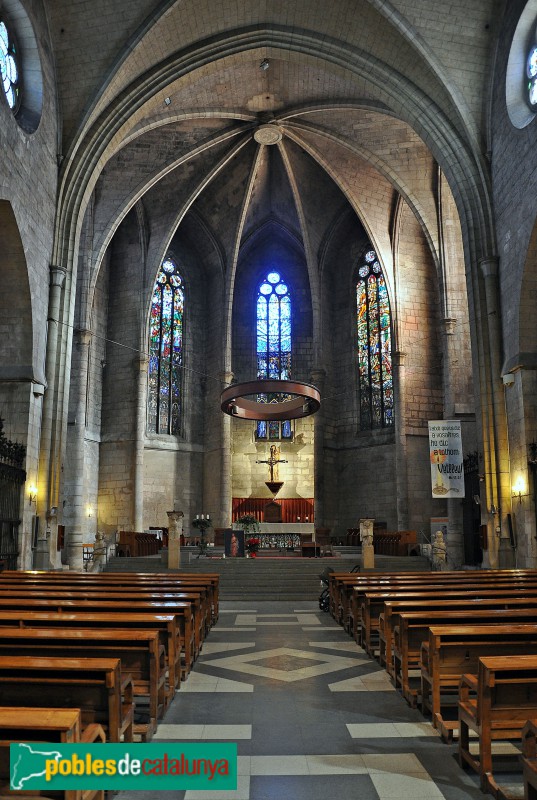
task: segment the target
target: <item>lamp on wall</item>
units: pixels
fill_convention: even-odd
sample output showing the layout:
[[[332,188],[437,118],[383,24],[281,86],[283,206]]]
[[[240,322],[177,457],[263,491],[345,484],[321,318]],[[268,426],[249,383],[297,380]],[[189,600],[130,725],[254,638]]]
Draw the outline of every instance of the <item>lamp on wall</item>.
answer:
[[[519,501],[519,504],[521,504],[523,495],[525,497],[526,486],[524,478],[522,476],[518,476],[516,483],[512,486],[512,494],[513,498],[518,497]]]
[[[28,490],[29,501],[30,505],[31,505],[36,502],[37,496],[37,487],[33,483],[29,485]]]
[[[87,508],[87,514],[88,518],[91,518],[93,515],[93,509],[91,505],[88,505]]]

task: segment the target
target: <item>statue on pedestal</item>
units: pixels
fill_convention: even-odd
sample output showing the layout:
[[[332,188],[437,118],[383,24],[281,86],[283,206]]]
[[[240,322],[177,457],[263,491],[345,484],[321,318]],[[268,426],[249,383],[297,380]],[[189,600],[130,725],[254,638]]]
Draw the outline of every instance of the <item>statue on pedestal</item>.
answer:
[[[184,512],[172,510],[167,512],[169,522],[168,525],[168,568],[179,569],[180,565],[180,538],[183,528],[183,524]]]
[[[362,547],[362,565],[364,569],[374,569],[374,548],[373,543],[374,527],[374,519],[367,518],[360,520],[360,539]]]
[[[433,569],[440,571],[446,568],[447,556],[447,548],[442,531],[436,531],[432,543],[432,555]]]

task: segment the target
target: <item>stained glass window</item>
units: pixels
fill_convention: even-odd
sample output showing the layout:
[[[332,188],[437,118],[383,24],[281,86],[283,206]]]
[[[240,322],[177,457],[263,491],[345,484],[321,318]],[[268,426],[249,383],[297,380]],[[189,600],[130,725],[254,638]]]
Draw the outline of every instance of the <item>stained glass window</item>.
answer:
[[[20,88],[19,77],[18,56],[15,44],[4,21],[0,21],[0,69],[3,88],[10,109],[15,111],[18,103]]]
[[[178,435],[181,431],[181,415],[182,393],[184,286],[176,264],[169,256],[163,261],[154,286],[151,305],[149,333],[149,347],[148,430],[154,433]]]
[[[527,52],[526,61],[526,66],[524,78],[525,84],[525,95],[527,103],[532,111],[537,111],[537,30],[534,30],[529,48]]]
[[[360,395],[360,428],[365,429],[383,428],[394,424],[394,405],[391,351],[391,318],[388,294],[381,266],[374,250],[368,250],[358,270],[358,279],[356,287],[357,299],[357,336],[359,391]]]
[[[271,270],[261,282],[258,290],[256,304],[257,336],[256,350],[257,354],[257,377],[261,379],[271,379],[288,380],[291,376],[291,300],[288,286],[277,271]],[[291,439],[293,434],[291,421],[267,422],[259,421],[256,426],[256,438],[274,440]],[[290,396],[279,394],[258,395],[258,402],[282,402]]]

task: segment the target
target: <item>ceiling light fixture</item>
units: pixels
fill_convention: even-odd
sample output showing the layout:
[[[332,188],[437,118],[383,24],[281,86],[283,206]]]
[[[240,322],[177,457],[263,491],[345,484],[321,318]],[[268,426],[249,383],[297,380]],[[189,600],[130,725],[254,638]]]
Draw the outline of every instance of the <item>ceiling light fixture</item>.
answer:
[[[221,410],[228,415],[244,419],[257,420],[287,420],[303,418],[315,413],[320,407],[320,393],[314,385],[296,381],[284,380],[259,379],[259,380],[230,385],[221,394]],[[271,393],[292,395],[291,399],[281,402],[261,402],[257,399],[257,395],[265,395]],[[254,400],[244,399],[250,395],[254,396]]]

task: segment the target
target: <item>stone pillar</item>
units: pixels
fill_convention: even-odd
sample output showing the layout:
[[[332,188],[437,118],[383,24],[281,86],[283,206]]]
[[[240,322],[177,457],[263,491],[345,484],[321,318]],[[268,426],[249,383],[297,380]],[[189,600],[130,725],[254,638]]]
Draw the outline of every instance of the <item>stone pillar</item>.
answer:
[[[487,451],[485,461],[487,472],[485,476],[485,486],[487,498],[486,506],[490,509],[498,509],[498,514],[490,513],[487,522],[489,537],[489,548],[487,552],[490,567],[509,568],[514,566],[514,554],[511,548],[506,515],[511,511],[511,486],[509,462],[509,447],[503,385],[501,378],[502,355],[501,348],[501,322],[499,296],[498,258],[489,258],[479,261],[484,281],[488,331],[489,381],[489,395],[484,398],[482,411],[486,426],[484,433],[484,444]]]
[[[87,534],[86,496],[85,473],[85,441],[86,419],[87,386],[91,330],[79,330],[77,334],[77,346],[79,350],[78,370],[72,383],[72,390],[76,399],[76,405],[71,467],[73,475],[71,500],[72,506],[72,525],[66,531],[66,543],[69,568],[73,570],[83,570],[83,544]]]
[[[231,431],[232,419],[228,414],[220,413],[221,425],[221,452],[220,475],[220,518],[217,523],[223,527],[227,527],[231,524],[232,512],[232,470],[231,447]],[[221,381],[226,386],[232,383],[234,376],[233,372],[225,371],[220,374]],[[211,466],[211,474],[214,475],[214,470]]]
[[[58,497],[59,487],[54,485],[53,476],[57,472],[52,462],[53,442],[53,434],[57,421],[56,405],[57,391],[57,361],[61,296],[66,274],[66,268],[50,264],[49,300],[47,322],[47,341],[45,370],[47,387],[44,395],[42,411],[38,479],[38,491],[36,507],[36,513],[41,519],[46,516],[51,508],[58,505]],[[51,530],[57,531],[57,520],[54,515],[53,525],[51,521]],[[50,536],[49,547],[56,544],[56,536]]]
[[[312,370],[310,375],[312,383],[314,384],[321,394],[321,407],[314,416],[314,462],[313,466],[314,472],[314,513],[315,527],[321,527],[325,525],[326,521],[324,517],[324,495],[325,491],[324,448],[325,417],[322,402],[326,379],[326,371],[322,368],[317,368]],[[315,542],[315,533],[313,539]]]
[[[184,513],[181,511],[167,511],[168,519],[168,568],[180,570],[180,539],[183,529],[183,523]]]
[[[396,435],[395,439],[397,514],[397,530],[409,530],[408,480],[408,460],[407,449],[406,420],[404,416],[406,405],[406,390],[405,353],[397,349],[393,354],[394,385],[395,395],[395,429]]]
[[[443,372],[444,390],[444,406],[446,419],[455,419],[455,388],[453,384],[459,355],[456,351],[457,345],[457,338],[455,334],[457,320],[453,317],[444,317],[444,368]],[[460,569],[464,562],[463,519],[463,512],[462,499],[447,499],[448,520],[447,539],[445,543],[447,564],[450,569]]]
[[[149,360],[147,354],[143,353],[137,361],[137,399],[136,422],[136,436],[134,450],[134,457],[133,523],[135,532],[144,530],[143,520],[144,500],[144,447],[146,424],[147,391],[148,369]]]
[[[374,569],[374,547],[373,543],[374,527],[374,519],[360,519],[360,537],[362,549],[362,569]]]

